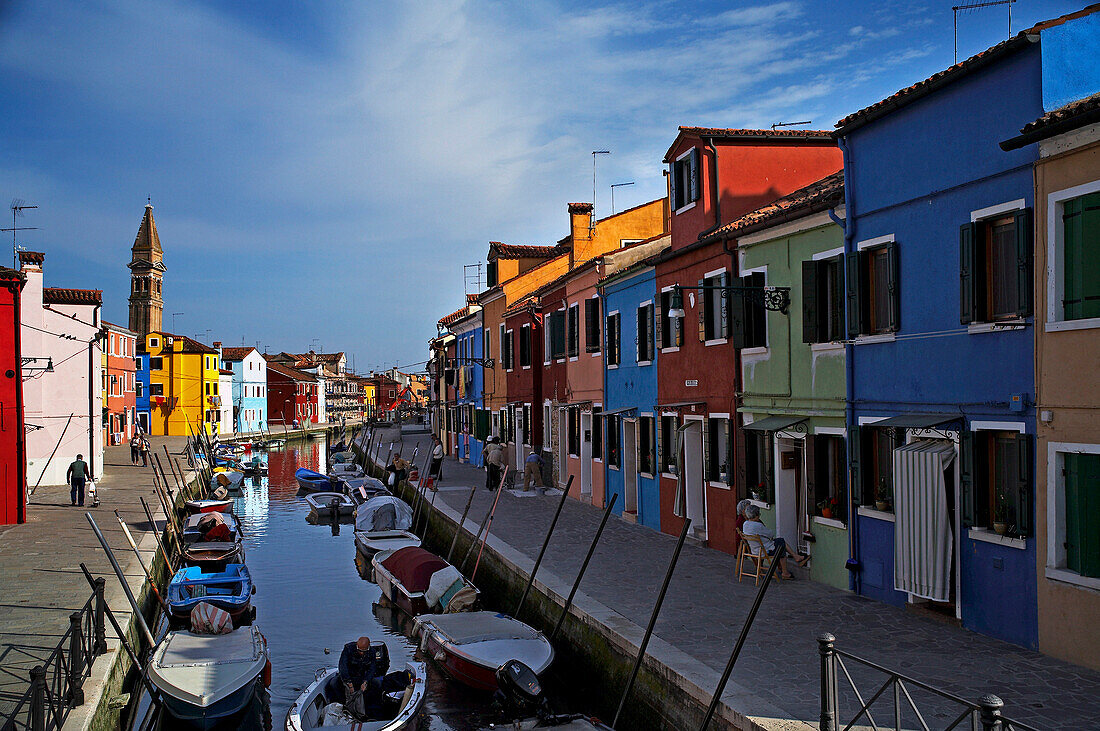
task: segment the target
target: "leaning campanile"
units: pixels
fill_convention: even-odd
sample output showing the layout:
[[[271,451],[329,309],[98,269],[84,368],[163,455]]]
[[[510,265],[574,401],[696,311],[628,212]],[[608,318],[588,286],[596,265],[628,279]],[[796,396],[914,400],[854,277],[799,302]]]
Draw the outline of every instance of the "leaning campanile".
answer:
[[[153,205],[146,204],[144,216],[132,248],[132,260],[128,266],[131,270],[131,293],[129,299],[129,329],[139,333],[143,339],[149,332],[162,330],[163,301],[162,294],[162,280],[165,269],[163,262],[163,253],[153,215]]]

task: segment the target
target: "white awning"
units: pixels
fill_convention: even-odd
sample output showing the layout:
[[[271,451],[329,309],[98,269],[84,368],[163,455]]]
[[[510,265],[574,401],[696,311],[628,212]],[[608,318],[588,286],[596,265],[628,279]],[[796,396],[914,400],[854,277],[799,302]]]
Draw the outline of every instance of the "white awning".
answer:
[[[896,520],[894,541],[895,545],[894,588],[921,598],[942,602],[950,601],[953,536],[947,501],[945,473],[955,458],[954,446],[940,441],[926,440],[914,442],[894,450],[893,456],[894,506]]]

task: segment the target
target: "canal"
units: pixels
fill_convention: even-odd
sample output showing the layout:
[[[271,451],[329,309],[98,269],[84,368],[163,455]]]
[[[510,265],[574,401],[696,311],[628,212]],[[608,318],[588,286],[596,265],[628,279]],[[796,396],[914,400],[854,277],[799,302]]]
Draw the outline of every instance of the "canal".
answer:
[[[353,524],[309,523],[309,506],[299,495],[294,473],[300,467],[327,472],[327,444],[323,439],[288,442],[285,447],[268,452],[268,477],[247,481],[241,496],[236,499],[235,512],[241,518],[248,566],[258,591],[252,600],[257,609],[256,623],[267,638],[272,666],[272,683],[270,689],[270,721],[273,728],[283,729],[286,712],[321,667],[336,667],[343,644],[364,635],[387,643],[393,669],[399,669],[413,656],[417,645],[401,631],[411,629],[411,621],[397,610],[378,606],[380,589],[360,576],[365,569],[354,545]],[[428,692],[422,729],[463,731],[484,728],[495,719],[490,707],[491,697],[468,690],[448,680],[429,662]]]

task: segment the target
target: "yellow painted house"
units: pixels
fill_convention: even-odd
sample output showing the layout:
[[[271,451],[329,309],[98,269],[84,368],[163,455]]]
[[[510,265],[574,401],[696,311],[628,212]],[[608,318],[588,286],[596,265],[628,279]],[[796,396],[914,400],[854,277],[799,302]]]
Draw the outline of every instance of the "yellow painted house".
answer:
[[[191,338],[164,332],[152,332],[145,336],[144,349],[149,359],[150,381],[150,432],[155,435],[187,436],[202,429],[208,434],[216,434],[223,394],[219,393],[220,356],[218,351]],[[232,394],[224,394],[224,398],[230,398]]]

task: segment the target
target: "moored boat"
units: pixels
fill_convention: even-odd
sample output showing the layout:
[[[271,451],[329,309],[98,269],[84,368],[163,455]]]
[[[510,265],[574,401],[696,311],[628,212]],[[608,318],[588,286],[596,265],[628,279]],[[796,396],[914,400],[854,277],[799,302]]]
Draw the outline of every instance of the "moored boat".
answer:
[[[420,546],[420,539],[408,530],[412,527],[412,511],[408,504],[393,496],[387,494],[374,496],[356,508],[356,520],[355,541],[357,549],[365,556],[369,557],[382,550],[394,550],[410,546]]]
[[[304,468],[298,468],[295,473],[295,478],[299,486],[303,490],[312,492],[321,491],[332,491],[334,488],[333,480],[328,476],[315,471]]]
[[[345,690],[339,679],[338,667],[320,670],[316,680],[305,689],[288,711],[285,723],[286,731],[307,731],[318,728],[363,731],[403,731],[418,728],[420,721],[420,713],[425,702],[427,674],[425,663],[409,661],[404,669],[413,680],[402,692],[386,695],[392,716],[388,719],[361,722],[354,720],[342,713],[342,704],[345,699]]]
[[[338,463],[332,466],[329,476],[335,478],[348,477],[353,478],[366,476],[366,473],[358,464],[352,463]]]
[[[329,458],[329,462],[330,466],[338,464],[351,463],[355,461],[355,454],[351,451],[334,451]]]
[[[189,515],[214,512],[223,513],[230,513],[232,509],[232,499],[198,499],[185,501],[184,505]]]
[[[254,587],[247,567],[242,564],[228,564],[222,572],[203,572],[200,567],[192,566],[179,569],[170,581],[164,598],[168,606],[172,625],[176,627],[189,627],[192,611],[200,602],[206,602],[228,613],[235,627],[250,624],[254,617],[251,602]]]
[[[340,476],[338,482],[345,494],[349,496],[357,505],[361,504],[378,495],[389,495],[389,491],[381,481],[372,477],[354,477]]]
[[[443,559],[420,547],[407,547],[376,553],[372,560],[374,582],[380,586],[383,595],[397,606],[411,615],[464,611],[473,607],[478,598],[478,590],[453,566]]]
[[[148,678],[159,691],[166,710],[176,719],[201,728],[211,727],[221,719],[234,715],[250,702],[260,683],[260,679],[268,660],[266,641],[255,626],[223,634],[199,634],[183,630],[169,632],[154,650],[147,666]]]
[[[233,515],[222,513],[211,512],[191,515],[184,522],[182,557],[184,566],[198,566],[208,572],[223,571],[228,564],[235,563],[244,564],[244,549],[241,541],[238,521]]]
[[[439,615],[422,615],[416,619],[416,630],[420,638],[420,647],[428,656],[432,657],[446,674],[456,680],[477,690],[494,691],[499,687],[495,673],[499,667],[511,660],[518,660],[539,675],[548,668],[555,655],[551,644],[541,632],[509,616],[489,611],[480,611]]]
[[[352,499],[343,493],[333,492],[316,492],[305,495],[305,500],[310,506],[312,514],[318,517],[337,515],[351,515],[355,512],[356,504]]]

